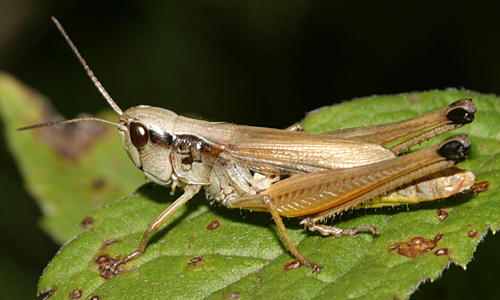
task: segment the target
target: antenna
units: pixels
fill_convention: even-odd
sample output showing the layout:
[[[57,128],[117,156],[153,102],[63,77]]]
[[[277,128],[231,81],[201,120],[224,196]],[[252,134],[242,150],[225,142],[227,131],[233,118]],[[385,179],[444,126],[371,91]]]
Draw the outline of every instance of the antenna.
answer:
[[[78,118],[67,120],[54,121],[50,122],[33,125],[28,126],[16,129],[18,130],[16,131],[20,131],[38,128],[49,127],[66,124],[74,123],[84,121],[96,121],[112,125],[122,130],[127,130],[127,128],[121,124],[106,120],[92,117],[81,117],[83,118]]]
[[[121,116],[123,112],[108,93],[92,71],[80,53],[67,34],[62,26],[56,18],[52,17],[51,19],[57,27],[64,38],[78,59],[92,81],[101,94],[112,108],[115,112]],[[127,127],[119,123],[93,117],[81,117],[83,118],[78,118],[67,120],[54,121],[45,123],[37,124],[16,129],[19,131],[60,125],[74,123],[84,121],[96,121],[112,125],[123,131],[128,131]]]
[[[121,116],[123,112],[108,93],[92,71],[68,35],[63,27],[55,17],[51,17],[51,19],[58,29],[81,64],[96,87],[112,108],[113,110]]]

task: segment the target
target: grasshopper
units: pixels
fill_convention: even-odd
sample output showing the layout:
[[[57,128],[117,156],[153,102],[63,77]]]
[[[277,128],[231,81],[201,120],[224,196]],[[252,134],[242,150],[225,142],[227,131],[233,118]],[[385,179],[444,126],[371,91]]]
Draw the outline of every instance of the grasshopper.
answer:
[[[183,117],[163,108],[141,105],[122,111],[100,83],[59,22],[53,17],[54,22],[96,87],[119,117],[119,123],[91,117],[51,122],[20,128],[22,130],[87,121],[103,122],[116,127],[124,147],[133,163],[152,181],[162,186],[183,187],[184,193],[154,219],[147,227],[135,251],[113,263],[111,270],[118,274],[123,265],[144,254],[151,233],[156,231],[184,204],[204,188],[208,197],[230,208],[240,208],[267,212],[271,214],[289,251],[300,263],[318,272],[321,268],[301,254],[287,233],[281,217],[303,217],[301,224],[310,231],[317,231],[326,236],[354,236],[359,232],[380,233],[377,228],[370,226],[342,229],[319,223],[325,219],[350,208],[375,207],[413,203],[447,197],[466,190],[474,184],[475,176],[471,172],[453,167],[466,158],[471,141],[464,135],[457,135],[422,150],[399,156],[400,153],[425,140],[473,121],[476,108],[471,99],[462,99],[443,108],[414,118],[393,123],[314,134],[307,133],[298,124],[285,130],[237,125],[223,122],[210,122]]]

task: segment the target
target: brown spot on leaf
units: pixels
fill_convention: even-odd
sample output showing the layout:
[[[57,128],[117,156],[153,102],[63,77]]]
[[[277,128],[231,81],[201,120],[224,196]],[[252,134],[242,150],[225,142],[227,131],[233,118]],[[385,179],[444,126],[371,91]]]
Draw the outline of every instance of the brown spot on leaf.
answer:
[[[473,238],[477,236],[478,232],[476,229],[473,229],[468,232],[468,237]]]
[[[434,254],[437,256],[449,255],[448,254],[448,248],[440,248],[442,249],[438,249],[437,252],[436,250]]]
[[[92,181],[90,186],[92,190],[96,191],[101,189],[106,185],[106,181],[104,179],[100,178],[99,178]]]
[[[320,273],[322,269],[321,266],[315,264],[314,263],[312,267],[313,271],[311,272],[316,273]]]
[[[39,138],[51,146],[61,155],[69,159],[75,160],[86,149],[95,141],[100,137],[103,136],[110,127],[98,122],[89,122],[81,122],[70,125],[51,127],[37,129],[36,133]],[[59,119],[47,103],[44,107],[42,122],[51,121],[55,119]]]
[[[487,181],[483,181],[481,182],[475,183],[470,189],[472,195],[474,195],[474,196],[478,194],[488,190],[490,186],[490,183]]]
[[[89,300],[98,300],[101,298],[97,295],[95,295],[91,297],[90,296]]]
[[[437,212],[437,217],[439,221],[442,221],[448,217],[448,211],[445,209],[438,209]]]
[[[101,255],[96,258],[95,262],[94,262],[98,269],[99,273],[100,276],[105,279],[110,279],[119,274],[123,273],[124,271],[123,264],[119,264],[116,266],[114,265],[122,259],[118,258],[114,258],[108,255]]]
[[[78,225],[88,230],[91,230],[94,223],[94,219],[91,217],[87,217],[83,219]]]
[[[217,229],[220,225],[220,221],[218,220],[213,220],[213,221],[209,223],[206,227],[207,230],[213,230]]]
[[[225,299],[238,299],[242,297],[240,296],[242,296],[240,292],[233,292],[224,296]]]
[[[437,245],[438,241],[442,239],[443,234],[437,234],[434,238],[430,240],[423,237],[415,237],[403,242],[399,242],[392,245],[388,248],[389,252],[393,251],[397,251],[398,254],[406,256],[412,258],[428,252],[434,249]]]
[[[300,261],[296,260],[293,261],[288,263],[287,263],[283,265],[283,270],[289,270],[298,268],[302,265]]]
[[[83,294],[83,290],[81,289],[77,289],[73,290],[69,295],[69,298],[72,299],[77,299],[81,298],[81,297]]]
[[[81,152],[100,136],[104,134],[112,126],[106,126],[97,122],[81,122],[74,125],[67,126],[47,127],[34,130],[37,137],[45,143],[51,146],[62,155],[70,159],[76,159]],[[27,87],[20,84],[21,89],[26,95],[25,97],[27,106],[26,109],[41,109],[36,120],[30,118],[25,122],[36,123],[45,123],[57,119],[61,119],[47,100]]]
[[[193,266],[198,266],[204,264],[204,261],[203,256],[197,256],[193,258],[188,261],[188,265]]]

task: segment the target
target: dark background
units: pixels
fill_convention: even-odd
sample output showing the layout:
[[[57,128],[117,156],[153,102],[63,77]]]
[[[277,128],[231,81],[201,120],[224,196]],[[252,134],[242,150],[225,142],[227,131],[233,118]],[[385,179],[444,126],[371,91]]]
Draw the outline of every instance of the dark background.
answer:
[[[476,1],[462,5],[456,1],[442,1],[410,3],[406,1],[271,1],[267,2],[247,1],[70,1],[0,0],[0,69],[8,72],[51,98],[61,113],[70,118],[81,112],[94,113],[107,107],[50,20],[51,15],[58,17],[105,87],[123,109],[136,104],[149,104],[166,107],[180,114],[245,124],[283,128],[301,119],[307,111],[343,100],[377,94],[389,94],[452,87],[472,89],[484,93],[500,94],[500,17],[497,5]],[[19,276],[18,286],[5,286],[0,277],[0,297],[32,298],[38,276],[58,247],[36,225],[39,212],[34,202],[22,187],[22,180],[7,149],[0,146],[2,196],[3,200],[0,215],[0,263],[6,266],[15,266],[15,273],[0,272],[1,276]],[[498,238],[492,239],[490,235],[485,244],[480,246],[466,273],[456,266],[445,272],[443,279],[419,289],[414,298],[464,299],[492,297],[497,288],[493,280],[498,277],[499,260],[495,251],[500,247]]]

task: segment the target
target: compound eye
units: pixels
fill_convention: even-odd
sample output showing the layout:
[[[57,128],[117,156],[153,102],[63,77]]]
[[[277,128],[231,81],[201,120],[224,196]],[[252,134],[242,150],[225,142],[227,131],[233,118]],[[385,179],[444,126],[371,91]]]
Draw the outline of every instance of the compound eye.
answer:
[[[136,122],[132,122],[130,125],[130,137],[133,144],[137,149],[141,149],[146,146],[149,140],[149,136],[148,131],[146,127],[140,123]]]

